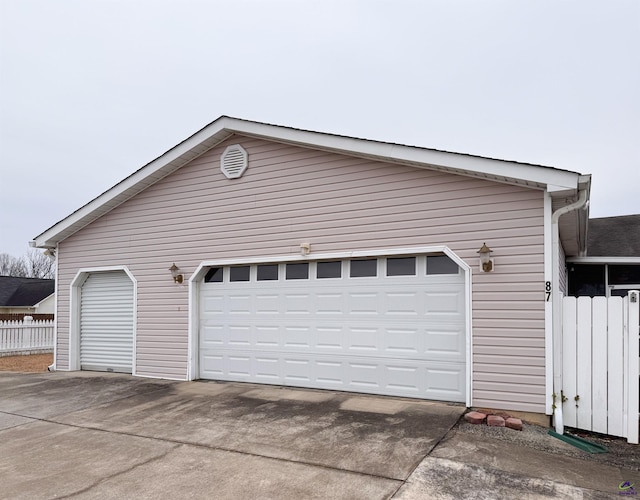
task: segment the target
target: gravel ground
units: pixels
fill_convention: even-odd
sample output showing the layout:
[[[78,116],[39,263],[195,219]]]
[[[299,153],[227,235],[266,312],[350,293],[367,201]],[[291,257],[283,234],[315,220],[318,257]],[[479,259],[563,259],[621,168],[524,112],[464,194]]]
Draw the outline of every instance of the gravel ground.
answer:
[[[586,452],[548,434],[549,428],[524,423],[522,432],[513,429],[470,424],[461,418],[453,431],[457,432],[475,434],[507,441],[542,451],[573,457],[619,467],[629,470],[640,471],[640,445],[628,444],[625,438],[619,438],[573,429],[565,429],[565,433],[572,434],[605,447],[609,452],[593,454]]]
[[[38,372],[46,372],[48,368],[53,362],[53,353],[48,353],[46,354],[18,355],[16,356],[6,356],[0,357],[0,371],[4,371],[25,372],[29,373]]]

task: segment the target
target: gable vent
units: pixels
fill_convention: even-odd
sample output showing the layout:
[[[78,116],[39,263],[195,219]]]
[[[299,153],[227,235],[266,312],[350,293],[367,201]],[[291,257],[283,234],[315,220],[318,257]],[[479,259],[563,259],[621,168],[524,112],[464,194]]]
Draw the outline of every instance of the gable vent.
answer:
[[[248,164],[248,156],[246,150],[238,144],[227,146],[221,156],[220,167],[224,175],[229,179],[233,179],[241,177],[247,168]]]

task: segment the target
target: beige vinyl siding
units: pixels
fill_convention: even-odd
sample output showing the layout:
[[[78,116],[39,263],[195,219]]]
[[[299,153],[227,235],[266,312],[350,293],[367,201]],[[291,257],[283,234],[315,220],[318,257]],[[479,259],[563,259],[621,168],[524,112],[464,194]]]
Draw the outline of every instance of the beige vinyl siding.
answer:
[[[138,281],[137,322],[137,374],[184,379],[187,375],[187,328],[188,286],[175,286],[168,270],[174,261],[189,277],[202,260],[291,254],[298,255],[300,241],[311,241],[312,253],[446,244],[473,267],[473,293],[474,405],[544,412],[544,304],[541,293],[543,281],[543,191],[406,166],[383,163],[245,137],[232,137],[62,242],[59,255],[58,367],[67,367],[68,345],[69,284],[79,268],[125,264]],[[226,145],[240,143],[249,153],[249,168],[241,179],[229,180],[219,170],[219,158]],[[478,273],[478,250],[485,241],[494,251],[496,270],[492,273]]]

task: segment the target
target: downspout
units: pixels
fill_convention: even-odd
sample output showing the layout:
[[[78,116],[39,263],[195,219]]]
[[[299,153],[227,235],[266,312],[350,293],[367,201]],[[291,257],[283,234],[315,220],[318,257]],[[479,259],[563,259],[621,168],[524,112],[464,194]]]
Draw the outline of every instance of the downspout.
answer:
[[[35,239],[28,242],[30,248],[46,248],[50,256],[54,257],[55,261],[54,290],[54,318],[53,353],[53,363],[47,367],[48,371],[56,371],[57,361],[57,336],[58,314],[58,299],[59,295],[58,290],[58,244],[54,247],[37,247]]]
[[[564,430],[562,410],[562,395],[563,391],[562,370],[562,335],[561,300],[559,282],[559,256],[560,252],[559,243],[559,230],[558,221],[561,216],[572,211],[583,208],[587,203],[588,193],[588,189],[583,189],[579,194],[578,200],[573,203],[556,210],[552,215],[552,280],[552,284],[553,350],[554,379],[553,390],[555,397],[553,414],[554,418],[555,429],[558,434],[563,434]]]

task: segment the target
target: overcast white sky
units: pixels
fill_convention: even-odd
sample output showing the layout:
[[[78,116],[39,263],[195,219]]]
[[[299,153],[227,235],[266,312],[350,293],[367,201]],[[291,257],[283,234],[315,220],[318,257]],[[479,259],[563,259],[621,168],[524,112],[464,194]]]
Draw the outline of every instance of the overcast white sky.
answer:
[[[21,257],[29,248],[26,242],[222,114],[294,127],[539,164],[593,174],[591,217],[640,213],[640,0],[500,0],[330,1],[0,0],[0,251]]]

